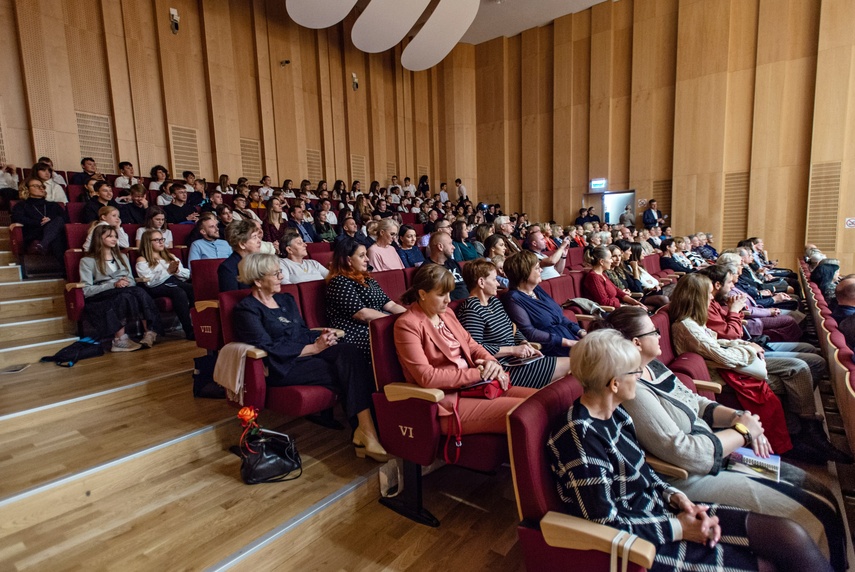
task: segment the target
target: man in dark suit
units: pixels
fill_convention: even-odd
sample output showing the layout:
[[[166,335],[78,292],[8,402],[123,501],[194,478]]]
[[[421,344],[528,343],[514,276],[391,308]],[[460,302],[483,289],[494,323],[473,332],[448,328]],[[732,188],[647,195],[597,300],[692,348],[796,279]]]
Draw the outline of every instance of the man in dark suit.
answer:
[[[288,226],[297,229],[299,232],[305,243],[316,242],[321,242],[321,238],[316,233],[312,225],[303,220],[303,207],[295,205],[289,208],[289,215]]]

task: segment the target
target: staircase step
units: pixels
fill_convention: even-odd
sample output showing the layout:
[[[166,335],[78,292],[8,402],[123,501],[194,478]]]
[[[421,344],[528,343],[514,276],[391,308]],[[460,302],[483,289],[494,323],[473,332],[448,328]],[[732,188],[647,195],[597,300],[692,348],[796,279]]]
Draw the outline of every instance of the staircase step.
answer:
[[[45,279],[43,280],[30,280],[19,282],[0,283],[0,301],[4,301],[38,297],[62,295],[65,287],[65,281],[61,279]]]
[[[0,568],[53,570],[70,568],[139,570],[204,569],[224,559],[333,494],[376,474],[377,464],[356,458],[347,432],[322,429],[298,419],[279,429],[295,437],[302,456],[303,475],[294,481],[249,488],[239,478],[240,460],[226,449],[237,442],[241,429],[237,420],[233,418],[138,453],[0,501],[0,546]]]
[[[10,228],[7,226],[0,226],[0,238],[7,238],[7,240],[10,236]]]
[[[54,335],[59,334],[68,335],[74,333],[76,327],[64,316],[52,316],[54,317],[32,318],[10,318],[0,319],[0,340],[6,342],[16,340],[21,340],[35,336]]]
[[[4,250],[0,249],[0,264],[6,265],[7,264],[14,264],[17,262],[16,258],[12,252],[8,250]]]
[[[54,354],[64,347],[78,340],[77,336],[60,335],[55,334],[50,335],[30,337],[18,340],[0,341],[0,367],[7,367],[12,365],[38,362],[41,357]]]
[[[0,265],[0,282],[4,283],[19,282],[22,280],[21,265],[13,264],[7,264],[5,265]]]
[[[147,381],[137,382],[116,390],[98,393],[87,399],[74,400],[0,418],[0,449],[4,450],[0,462],[0,473],[6,475],[0,482],[0,499],[24,490],[137,452],[188,433],[201,426],[232,418],[236,412],[222,400],[195,399],[192,394],[192,370],[188,370]]]
[[[35,317],[66,316],[65,301],[62,295],[38,297],[24,299],[15,299],[4,301],[0,301],[0,319]]]
[[[11,247],[11,242],[10,238],[8,238],[0,237],[0,251],[9,251]]]

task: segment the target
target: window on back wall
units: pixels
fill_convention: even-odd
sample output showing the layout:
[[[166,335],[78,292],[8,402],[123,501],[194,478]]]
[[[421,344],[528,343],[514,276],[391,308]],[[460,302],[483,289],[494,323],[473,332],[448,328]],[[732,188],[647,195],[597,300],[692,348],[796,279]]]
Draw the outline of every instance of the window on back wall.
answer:
[[[116,166],[114,155],[113,137],[110,117],[102,115],[77,111],[76,115],[81,156],[94,158],[100,169],[106,172],[115,172]]]

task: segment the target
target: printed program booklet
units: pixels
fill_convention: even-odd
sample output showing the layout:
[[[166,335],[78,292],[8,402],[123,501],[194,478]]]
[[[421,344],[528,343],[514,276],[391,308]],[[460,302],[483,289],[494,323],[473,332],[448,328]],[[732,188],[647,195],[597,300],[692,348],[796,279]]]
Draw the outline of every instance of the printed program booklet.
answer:
[[[736,450],[730,455],[727,470],[747,474],[751,476],[766,478],[776,482],[780,482],[781,461],[780,456],[772,455],[768,458],[762,458],[756,455],[752,449],[743,447]]]

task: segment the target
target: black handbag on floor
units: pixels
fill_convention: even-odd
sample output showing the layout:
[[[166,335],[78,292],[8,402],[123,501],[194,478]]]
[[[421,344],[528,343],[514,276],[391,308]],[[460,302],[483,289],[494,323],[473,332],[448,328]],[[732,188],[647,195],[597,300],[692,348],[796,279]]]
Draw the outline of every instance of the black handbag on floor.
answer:
[[[53,362],[62,367],[73,367],[79,360],[102,356],[104,352],[100,342],[89,337],[85,337],[63,348],[53,356],[48,356],[42,357],[40,361],[45,362]]]
[[[285,434],[264,429],[260,429],[258,433],[242,440],[240,445],[241,467],[241,477],[246,484],[253,484],[279,482],[293,480],[300,477],[302,473],[302,463],[294,440]]]

